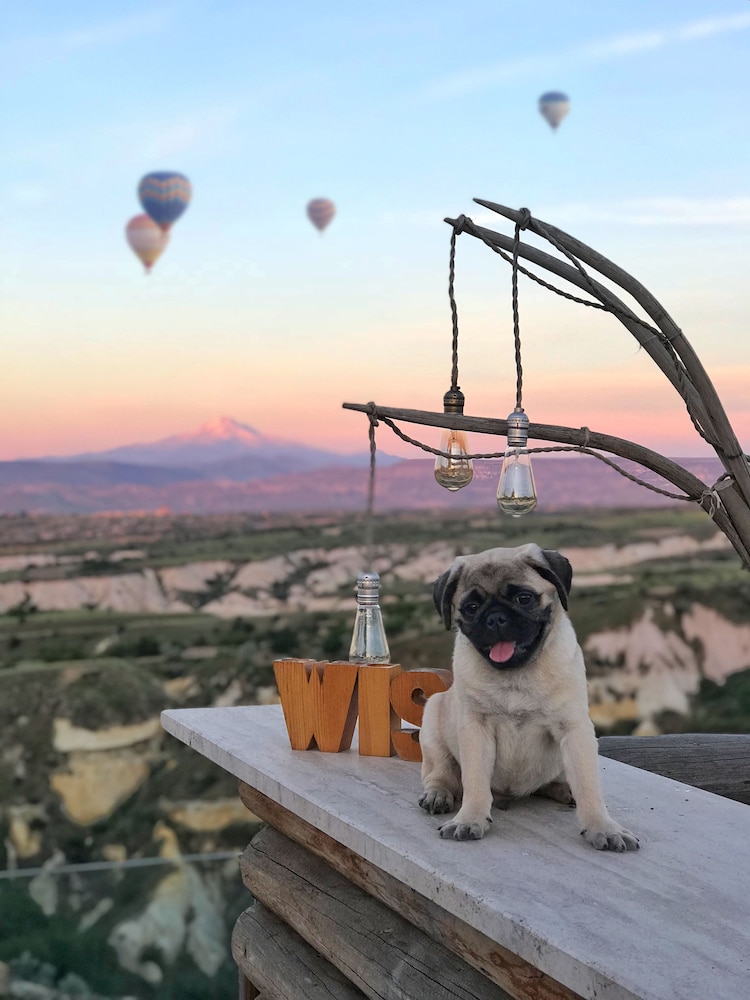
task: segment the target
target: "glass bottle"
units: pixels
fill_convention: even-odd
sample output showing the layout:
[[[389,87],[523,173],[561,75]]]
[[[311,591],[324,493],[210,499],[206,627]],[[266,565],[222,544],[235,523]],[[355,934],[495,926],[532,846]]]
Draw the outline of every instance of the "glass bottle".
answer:
[[[382,613],[379,604],[379,575],[373,571],[359,573],[357,584],[357,604],[355,621],[349,654],[349,662],[357,664],[381,664],[390,662],[390,653],[383,623]]]

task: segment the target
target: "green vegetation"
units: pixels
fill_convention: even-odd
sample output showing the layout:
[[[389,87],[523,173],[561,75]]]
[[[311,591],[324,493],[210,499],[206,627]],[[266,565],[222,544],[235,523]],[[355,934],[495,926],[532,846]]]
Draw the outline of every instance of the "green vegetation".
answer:
[[[65,687],[57,707],[60,715],[71,720],[73,725],[95,729],[117,724],[126,725],[142,721],[159,713],[167,705],[163,687],[142,667],[127,663],[125,669],[105,670],[106,677],[92,665],[81,677]]]
[[[83,826],[71,819],[51,785],[53,776],[70,774],[72,755],[54,749],[56,719],[90,730],[154,719],[163,708],[252,703],[274,692],[273,660],[278,657],[347,658],[353,617],[353,578],[332,574],[320,610],[303,610],[299,598],[311,589],[310,575],[328,566],[324,553],[363,545],[362,517],[254,518],[236,515],[216,518],[164,517],[4,519],[4,554],[39,552],[65,556],[66,563],[8,571],[3,578],[30,582],[88,574],[130,573],[209,560],[229,562],[199,589],[178,595],[193,612],[162,614],[110,612],[91,607],[65,612],[41,612],[27,596],[0,619],[0,868],[37,864],[58,852],[70,863],[104,860],[114,847],[129,858],[150,858],[159,853],[157,831],[167,824],[184,854],[240,849],[253,832],[233,818],[219,829],[202,830],[175,819],[179,805],[236,798],[236,780],[176,740],[156,737],[123,752],[146,763],[148,776],[107,814]],[[170,965],[155,944],[140,957],[153,959],[165,975],[156,987],[121,968],[108,940],[113,928],[127,918],[138,919],[170,866],[58,878],[58,900],[48,917],[30,895],[28,881],[0,882],[0,961],[9,961],[31,981],[65,984],[71,995],[108,997],[127,994],[149,1000],[207,1000],[234,994],[235,974],[230,959],[210,981],[185,953]],[[716,531],[702,511],[681,509],[536,515],[526,520],[499,519],[495,513],[419,513],[376,517],[375,537],[381,551],[399,545],[405,564],[442,541],[464,552],[533,541],[550,548],[617,547],[682,535],[705,541]],[[582,644],[596,633],[630,628],[648,614],[659,629],[679,632],[681,616],[700,603],[734,624],[750,624],[750,582],[732,552],[707,550],[696,554],[657,558],[608,570],[606,580],[574,579],[570,614]],[[453,640],[434,612],[429,581],[383,573],[383,611],[393,660],[408,668],[449,668]],[[691,701],[689,716],[663,713],[655,720],[662,731],[750,732],[750,662],[719,685],[704,679]],[[289,574],[267,587],[270,611],[249,617],[218,618],[200,610],[235,588],[235,568],[244,562],[289,555]],[[210,893],[221,900],[228,927],[249,900],[235,871],[211,876]],[[39,844],[37,852],[18,859],[11,854],[10,808],[28,808],[28,830]],[[610,733],[632,733],[639,720],[614,715]],[[590,658],[589,675],[599,681],[617,666]],[[104,898],[110,907],[87,929],[80,920]]]
[[[164,972],[164,979],[153,986],[137,974],[123,969],[108,939],[115,925],[137,915],[159,881],[169,871],[168,867],[128,871],[127,879],[104,873],[76,875],[77,892],[70,892],[69,877],[60,878],[60,895],[63,902],[56,914],[48,917],[28,893],[26,885],[20,882],[0,882],[0,960],[8,963],[12,972],[29,982],[60,990],[85,1000],[93,995],[106,997],[127,995],[148,1000],[221,1000],[234,995],[236,988],[236,968],[230,960],[225,961],[215,976],[209,977],[199,969],[184,947],[174,964],[166,963],[159,947],[144,949],[139,957],[142,962],[153,960]],[[80,905],[84,899],[91,905],[104,898],[112,899],[112,906],[92,927],[82,928],[81,923],[86,914]],[[234,921],[248,901],[246,893],[239,888],[228,893],[226,920],[227,936]]]
[[[676,713],[663,713],[659,720],[666,732],[701,733],[747,733],[750,729],[750,669],[729,676],[723,685],[719,685],[714,682],[704,678],[701,682],[698,693],[691,699],[691,711],[687,716],[681,716]]]

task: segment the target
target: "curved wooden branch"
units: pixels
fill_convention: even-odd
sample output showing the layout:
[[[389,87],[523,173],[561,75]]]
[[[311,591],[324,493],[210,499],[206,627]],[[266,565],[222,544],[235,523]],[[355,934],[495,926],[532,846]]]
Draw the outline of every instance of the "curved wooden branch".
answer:
[[[731,477],[731,485],[722,491],[722,500],[733,528],[732,544],[737,548],[735,537],[743,538],[742,549],[750,553],[750,465],[731,426],[714,386],[685,336],[655,297],[633,277],[592,248],[559,229],[532,217],[528,224],[530,230],[545,239],[549,236],[585,264],[619,286],[637,301],[671,343],[684,369],[681,374],[674,361],[658,338],[648,339],[648,333],[634,320],[636,315],[626,308],[625,315],[616,314],[628,331],[635,336],[680,394],[690,413],[708,435],[715,453]],[[521,243],[519,254],[596,296],[603,304],[614,303],[620,310],[624,305],[613,293],[592,278],[590,286],[575,268],[555,257]],[[506,250],[512,249],[512,240],[494,231],[478,227],[472,222],[466,231]],[[519,211],[481,199],[473,199],[479,204],[515,222],[524,218]],[[452,225],[456,220],[445,220]]]
[[[529,438],[580,447],[585,446],[639,463],[675,486],[697,503],[706,495],[707,487],[700,479],[678,464],[651,450],[626,439],[593,431],[562,426],[531,423],[529,427]],[[453,428],[476,433],[506,436],[507,432],[507,420],[466,415],[377,406],[370,403],[342,403],[344,409],[373,414],[377,418],[386,417],[392,420],[429,426]],[[730,541],[746,568],[750,568],[750,550],[721,503],[710,506],[708,498],[700,504]]]
[[[598,299],[601,304],[620,312],[615,315],[649,355],[683,398],[685,402],[691,406],[701,422],[710,425],[710,418],[696,389],[690,384],[681,383],[673,358],[656,335],[640,324],[634,312],[607,287],[592,279],[590,286],[576,268],[564,261],[532,246],[521,242],[518,249],[519,255]],[[513,239],[471,222],[465,226],[465,231],[509,252],[513,250]],[[458,220],[445,218],[447,224],[454,225]]]
[[[750,504],[750,467],[715,388],[703,366],[681,330],[658,300],[639,282],[631,275],[592,248],[554,226],[532,217],[527,228],[544,238],[547,232],[562,246],[580,260],[622,288],[635,299],[659,327],[668,339],[683,362],[690,379],[702,400],[710,422],[704,428],[713,438],[712,443],[718,456],[727,470],[733,477],[745,504]],[[521,214],[516,210],[482,199],[474,199],[475,202],[515,222],[521,220]]]

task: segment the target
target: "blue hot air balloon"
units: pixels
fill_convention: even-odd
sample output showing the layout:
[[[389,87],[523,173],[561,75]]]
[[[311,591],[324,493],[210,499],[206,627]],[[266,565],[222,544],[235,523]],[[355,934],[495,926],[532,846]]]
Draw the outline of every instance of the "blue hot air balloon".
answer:
[[[190,181],[182,174],[170,171],[156,171],[145,175],[141,180],[138,187],[138,196],[145,211],[162,230],[168,230],[187,208],[191,198],[192,189]]]
[[[569,113],[570,103],[568,96],[562,92],[552,91],[544,94],[539,98],[539,111],[552,128],[556,129],[565,116]]]

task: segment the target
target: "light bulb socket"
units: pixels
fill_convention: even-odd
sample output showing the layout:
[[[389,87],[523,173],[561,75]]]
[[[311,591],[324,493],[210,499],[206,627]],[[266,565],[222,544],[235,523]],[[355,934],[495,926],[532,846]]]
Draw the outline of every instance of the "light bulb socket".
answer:
[[[528,440],[529,422],[528,417],[522,408],[516,407],[512,413],[507,417],[507,444],[509,448],[521,448],[526,446]]]
[[[457,387],[448,390],[443,397],[444,412],[454,414],[463,414],[465,399],[463,392]]]

